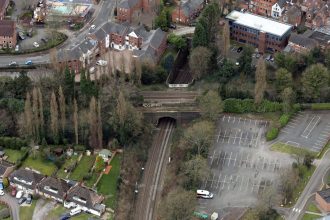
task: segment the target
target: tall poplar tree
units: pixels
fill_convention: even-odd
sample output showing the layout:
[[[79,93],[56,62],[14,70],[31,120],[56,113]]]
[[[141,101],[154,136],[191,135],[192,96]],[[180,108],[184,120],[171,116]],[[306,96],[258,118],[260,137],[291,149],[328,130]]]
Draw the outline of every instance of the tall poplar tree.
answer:
[[[40,140],[42,140],[43,139],[45,134],[44,131],[44,118],[43,105],[42,94],[40,88],[38,88],[38,94],[39,110],[39,114],[40,120],[39,118],[40,126]]]
[[[258,59],[256,71],[255,76],[256,81],[255,86],[255,98],[254,100],[256,104],[260,104],[262,101],[264,97],[264,93],[267,85],[266,74],[266,68],[265,63],[262,57]]]
[[[34,139],[38,144],[40,140],[40,128],[39,111],[39,105],[38,92],[36,88],[34,87],[32,91],[32,110],[33,118],[32,120],[33,132]]]
[[[52,91],[50,103],[50,108],[51,126],[51,130],[52,138],[55,144],[57,144],[59,143],[59,139],[58,122],[58,107],[55,94],[54,91]]]
[[[33,127],[32,125],[33,115],[31,107],[31,96],[29,92],[26,93],[26,98],[24,108],[24,121],[23,132],[25,133],[24,135],[30,138],[32,138],[33,134]]]
[[[65,98],[64,96],[62,87],[60,85],[59,90],[59,107],[61,119],[60,122],[61,120],[61,127],[62,133],[64,136],[66,124],[66,116],[65,111],[66,107]]]
[[[98,129],[97,122],[97,109],[95,97],[92,97],[90,101],[89,108],[89,112],[88,116],[89,122],[89,143],[91,147],[95,149],[96,148],[98,147],[98,142],[97,131],[98,133],[97,127]]]
[[[74,97],[73,108],[74,112],[73,113],[73,122],[74,126],[75,138],[75,144],[77,145],[79,143],[78,140],[79,142],[78,125],[79,127],[78,122],[79,124],[78,119],[78,108],[76,99]]]
[[[102,124],[101,109],[101,105],[100,100],[98,100],[97,107],[97,128],[98,142],[98,146],[101,147],[103,146],[103,133]]]

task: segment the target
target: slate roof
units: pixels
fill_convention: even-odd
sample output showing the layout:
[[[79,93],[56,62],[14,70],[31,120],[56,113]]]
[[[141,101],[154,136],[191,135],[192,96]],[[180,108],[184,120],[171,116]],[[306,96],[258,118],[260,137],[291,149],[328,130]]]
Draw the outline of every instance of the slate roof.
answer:
[[[104,198],[103,196],[99,195],[95,192],[87,188],[80,185],[77,185],[73,187],[68,191],[66,200],[88,208],[90,209],[99,210],[102,208],[102,202]],[[79,198],[78,200],[76,199]]]
[[[330,188],[323,190],[316,192],[328,203],[330,203]]]
[[[278,0],[277,4],[282,8],[283,8],[286,3],[286,0]]]
[[[0,20],[0,36],[2,36],[13,37],[15,33],[15,22],[10,20]]]
[[[0,160],[0,176],[3,176],[7,169],[14,166],[15,165],[4,160]]]
[[[43,179],[38,186],[38,190],[42,192],[52,196],[63,200],[67,192],[70,188],[69,184],[65,181],[61,179],[59,179],[52,177],[47,177]],[[46,190],[48,186],[50,190]],[[57,190],[57,194],[56,192]]]
[[[293,42],[292,43],[300,45],[305,47],[311,49],[317,46],[318,45],[317,41],[309,38],[302,35],[297,34],[293,33],[292,33],[289,39],[289,42]]]
[[[41,174],[35,172],[31,170],[20,168],[22,169],[15,170],[9,177],[10,181],[16,184],[24,186],[26,188],[34,190],[36,186],[45,176]]]
[[[197,8],[204,3],[204,0],[189,0],[185,2],[184,2],[181,7],[182,10],[185,16],[188,17],[194,12]]]
[[[130,9],[135,7],[139,2],[139,0],[125,0],[123,1],[119,4],[118,8]]]
[[[5,5],[9,3],[9,1],[7,0],[0,0],[0,11],[3,10],[5,10],[8,5]]]

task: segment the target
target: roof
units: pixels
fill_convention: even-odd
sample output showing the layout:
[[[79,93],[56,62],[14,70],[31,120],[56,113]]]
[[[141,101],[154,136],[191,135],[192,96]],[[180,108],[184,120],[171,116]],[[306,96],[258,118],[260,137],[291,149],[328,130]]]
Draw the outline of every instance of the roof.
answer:
[[[122,8],[129,9],[134,8],[139,2],[139,0],[126,0],[122,1],[119,5],[118,8]]]
[[[15,34],[15,22],[10,20],[0,20],[0,36],[4,36],[13,37]]]
[[[323,190],[316,192],[328,203],[330,203],[330,188]]]
[[[35,189],[37,183],[39,183],[45,176],[41,174],[35,172],[31,170],[20,168],[22,169],[15,170],[9,177],[10,181],[16,184],[24,186],[25,188],[34,189]]]
[[[8,168],[12,167],[15,165],[11,163],[4,160],[0,160],[0,176],[4,175],[4,174]]]
[[[0,0],[0,11],[3,10],[4,10],[8,7],[9,1],[7,0]]]
[[[103,208],[99,205],[101,205],[104,198],[103,196],[99,195],[95,192],[90,189],[87,188],[80,185],[76,185],[73,187],[68,191],[66,200],[91,209],[98,210],[100,209],[98,208]]]
[[[66,193],[70,188],[69,184],[65,181],[61,179],[59,179],[52,177],[45,177],[40,183],[38,187],[38,190],[47,194],[53,196],[57,198],[63,199]]]
[[[277,4],[282,8],[283,8],[286,3],[286,0],[278,0]]]
[[[299,34],[293,33],[292,33],[289,39],[289,42],[291,42],[295,44],[303,46],[307,48],[311,49],[317,46],[318,44],[316,40],[309,38]]]
[[[111,151],[107,149],[103,149],[98,153],[100,154],[108,156],[111,155]]]
[[[165,37],[166,39],[166,33],[159,28],[157,29],[153,32],[150,40],[150,44],[153,48],[158,49],[162,43],[164,39]]]
[[[287,24],[279,22],[260,16],[248,13],[243,13],[235,10],[226,16],[226,18],[232,20],[237,24],[238,24],[258,30],[262,32],[264,32],[272,34],[278,36],[282,36],[286,33],[291,30],[292,26],[292,25]]]
[[[328,45],[330,41],[330,35],[328,35],[328,34],[317,31],[313,31],[309,37],[310,38],[315,40],[321,45]]]
[[[188,17],[197,9],[204,3],[204,0],[189,0],[185,2],[184,2],[181,7],[184,14]]]

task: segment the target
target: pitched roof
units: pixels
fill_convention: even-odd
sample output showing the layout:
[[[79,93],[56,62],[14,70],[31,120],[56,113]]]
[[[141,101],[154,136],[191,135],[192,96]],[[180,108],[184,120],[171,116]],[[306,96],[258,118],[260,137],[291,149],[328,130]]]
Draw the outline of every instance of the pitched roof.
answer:
[[[4,10],[8,7],[9,1],[7,0],[0,0],[0,11],[3,10]]]
[[[166,36],[166,33],[159,28],[157,28],[153,33],[151,36],[150,43],[150,44],[153,48],[158,49]]]
[[[293,42],[292,43],[300,45],[305,47],[311,49],[317,46],[318,45],[317,41],[309,38],[302,35],[297,34],[293,33],[292,33],[289,39],[289,42]]]
[[[53,196],[57,198],[64,199],[64,197],[67,192],[70,188],[69,184],[65,181],[61,179],[59,179],[52,177],[45,177],[40,183],[38,187],[39,191],[43,192],[49,195]]]
[[[99,195],[95,192],[90,189],[87,188],[79,185],[76,185],[70,189],[69,190],[67,194],[67,198],[66,199],[67,201],[71,201],[79,205],[92,209],[101,211],[100,208],[105,208],[104,205],[102,207],[102,202],[104,198],[103,196]]]
[[[111,151],[107,149],[102,149],[99,153],[99,154],[106,155],[107,156],[108,154],[108,156],[111,155]]]
[[[323,190],[316,192],[328,203],[330,203],[330,188]]]
[[[0,160],[0,176],[1,176],[5,173],[7,169],[14,166],[15,165],[11,163],[4,160]]]
[[[15,34],[15,22],[10,20],[0,20],[0,36],[4,36],[13,37]]]
[[[118,8],[130,9],[135,7],[139,2],[139,0],[125,0],[123,1],[119,4]]]
[[[184,2],[181,7],[184,14],[188,17],[197,9],[204,3],[204,0],[189,0],[185,2]]]
[[[18,184],[30,189],[35,189],[36,185],[37,184],[45,177],[44,175],[37,173],[31,170],[21,168],[21,169],[16,170],[11,174],[9,178],[11,182]]]
[[[286,0],[278,0],[277,4],[282,8],[283,8],[286,3]]]

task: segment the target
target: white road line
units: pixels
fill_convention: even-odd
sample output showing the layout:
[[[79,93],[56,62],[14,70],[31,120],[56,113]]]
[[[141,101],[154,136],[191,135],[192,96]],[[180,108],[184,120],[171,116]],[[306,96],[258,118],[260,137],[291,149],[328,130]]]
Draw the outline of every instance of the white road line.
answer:
[[[230,166],[231,156],[232,156],[232,152],[230,152],[230,156],[228,160],[228,168]]]
[[[218,186],[220,182],[220,179],[222,175],[223,174],[219,173],[218,181],[217,182],[216,189],[218,189]]]
[[[226,176],[227,178],[226,174],[225,176],[221,190],[222,189],[223,189],[226,182]]]
[[[234,161],[234,163],[233,167],[235,167],[238,153],[236,153]]]
[[[304,134],[306,130],[307,131],[308,131],[308,134],[307,135],[300,135],[303,137],[308,138],[308,137],[318,122],[319,122],[320,118],[319,116],[313,116],[312,120],[311,120],[305,129],[303,133]],[[315,119],[313,118],[317,117],[317,120],[314,124],[311,129],[309,129],[310,123]],[[309,131],[307,130],[308,127]]]
[[[235,117],[233,117],[233,125],[235,122]]]
[[[240,188],[239,186],[239,191],[241,191],[243,183],[244,183],[244,176],[242,176],[241,181]]]
[[[235,136],[233,144],[235,144],[236,140],[237,134],[238,131],[236,130]]]
[[[221,161],[221,156],[222,152],[221,150],[219,153],[219,156],[217,160],[217,164],[218,166],[220,159]]]
[[[215,149],[211,160],[211,167],[215,156],[215,151],[216,153]]]
[[[228,116],[228,124],[230,120],[230,116]]]
[[[227,152],[225,152],[225,154],[222,165],[226,164],[225,163],[226,158],[227,154]]]
[[[225,117],[226,116],[223,116],[222,121],[224,121]]]

